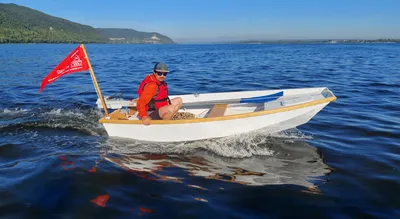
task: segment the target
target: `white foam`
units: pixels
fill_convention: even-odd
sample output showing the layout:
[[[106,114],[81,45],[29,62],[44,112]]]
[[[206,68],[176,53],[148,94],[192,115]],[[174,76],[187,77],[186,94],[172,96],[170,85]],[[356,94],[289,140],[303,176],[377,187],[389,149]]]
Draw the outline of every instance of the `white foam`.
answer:
[[[7,114],[16,114],[26,112],[29,110],[21,108],[16,108],[10,109],[6,108],[2,110],[2,113]]]
[[[291,132],[281,133],[271,136],[256,132],[232,136],[221,138],[190,142],[168,143],[145,142],[113,137],[109,137],[103,146],[108,153],[125,154],[137,154],[141,153],[164,154],[192,154],[200,150],[211,152],[219,156],[233,158],[246,158],[254,156],[273,156],[275,152],[273,149],[274,143],[273,138],[279,138],[287,141],[286,139],[294,140],[299,139],[310,139],[310,137],[305,135],[297,130],[292,130]]]
[[[271,134],[272,138],[273,137],[288,139],[303,139],[310,140],[314,138],[311,136],[309,136],[297,129],[291,129],[277,133]]]

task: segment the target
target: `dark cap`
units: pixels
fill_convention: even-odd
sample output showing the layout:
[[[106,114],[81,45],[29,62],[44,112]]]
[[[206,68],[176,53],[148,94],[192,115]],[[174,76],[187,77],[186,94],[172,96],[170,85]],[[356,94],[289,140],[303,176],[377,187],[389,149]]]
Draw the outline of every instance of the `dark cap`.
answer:
[[[154,71],[161,72],[169,72],[168,69],[167,65],[163,63],[157,63],[154,67]]]

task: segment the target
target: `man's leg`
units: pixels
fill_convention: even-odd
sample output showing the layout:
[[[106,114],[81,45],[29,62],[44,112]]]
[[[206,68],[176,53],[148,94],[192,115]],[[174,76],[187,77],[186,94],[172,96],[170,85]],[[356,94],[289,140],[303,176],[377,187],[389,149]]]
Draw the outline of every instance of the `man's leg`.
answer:
[[[175,98],[174,97],[171,101],[171,105],[164,106],[159,109],[159,116],[164,120],[170,120],[179,110],[182,105],[182,99],[179,97]]]
[[[181,108],[182,104],[182,99],[179,97],[175,97],[177,98],[173,98],[171,101],[171,105],[175,106],[174,107],[174,114]]]

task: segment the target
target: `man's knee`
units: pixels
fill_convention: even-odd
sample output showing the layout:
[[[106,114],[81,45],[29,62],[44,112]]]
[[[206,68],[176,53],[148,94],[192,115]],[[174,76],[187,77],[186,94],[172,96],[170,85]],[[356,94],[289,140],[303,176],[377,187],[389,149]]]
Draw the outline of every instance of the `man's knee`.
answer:
[[[173,105],[182,105],[183,100],[182,99],[181,97],[176,97],[175,99],[174,97],[172,101],[171,101]]]

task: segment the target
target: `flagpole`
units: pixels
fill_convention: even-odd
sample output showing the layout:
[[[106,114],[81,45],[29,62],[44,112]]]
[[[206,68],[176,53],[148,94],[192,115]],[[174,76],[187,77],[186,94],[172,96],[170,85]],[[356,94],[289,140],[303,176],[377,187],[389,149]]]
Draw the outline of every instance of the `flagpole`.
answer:
[[[83,50],[88,63],[91,76],[97,93],[100,100],[101,100],[103,108],[105,112],[106,117],[110,116],[109,115],[106,106],[105,102],[102,95],[99,87],[95,76],[92,68],[91,65],[90,61],[87,55],[87,53],[83,44],[79,45],[81,46]]]

